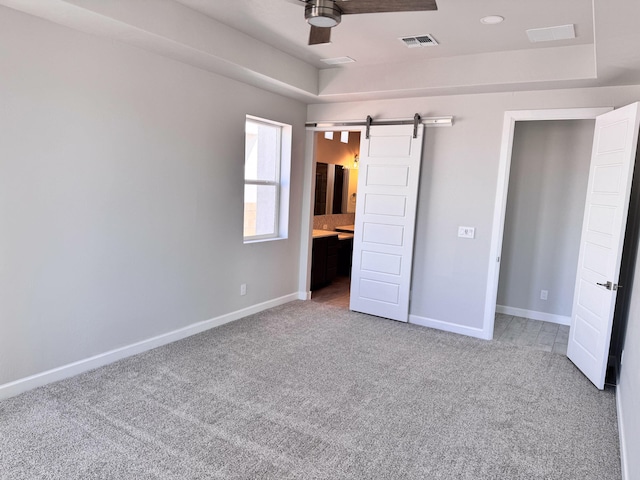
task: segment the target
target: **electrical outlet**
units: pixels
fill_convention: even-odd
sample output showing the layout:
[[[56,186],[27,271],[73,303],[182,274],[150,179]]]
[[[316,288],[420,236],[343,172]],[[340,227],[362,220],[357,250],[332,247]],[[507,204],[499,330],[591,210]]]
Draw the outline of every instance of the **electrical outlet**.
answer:
[[[247,285],[244,283],[240,285],[240,295],[242,296],[246,295],[247,291]]]
[[[458,237],[471,239],[475,238],[475,228],[473,227],[459,226],[458,229]]]
[[[543,300],[547,300],[548,298],[548,291],[546,290],[541,290],[540,295],[540,299]]]
[[[327,230],[328,228],[328,224],[323,224],[323,230]]]

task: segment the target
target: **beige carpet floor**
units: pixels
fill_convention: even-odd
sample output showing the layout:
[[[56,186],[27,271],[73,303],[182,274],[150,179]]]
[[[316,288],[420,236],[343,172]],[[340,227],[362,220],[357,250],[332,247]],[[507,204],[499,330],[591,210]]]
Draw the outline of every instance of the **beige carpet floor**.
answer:
[[[599,392],[564,356],[527,347],[488,342],[363,315],[312,302],[293,302],[87,373],[0,402],[0,479],[397,479],[619,480],[620,468],[614,391]]]

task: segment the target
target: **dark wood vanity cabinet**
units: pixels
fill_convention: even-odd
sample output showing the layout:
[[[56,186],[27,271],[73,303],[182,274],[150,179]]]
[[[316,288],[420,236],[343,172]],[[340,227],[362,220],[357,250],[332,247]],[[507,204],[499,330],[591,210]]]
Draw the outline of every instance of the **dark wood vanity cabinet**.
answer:
[[[312,256],[311,283],[310,289],[314,290],[331,283],[337,274],[338,266],[338,255],[339,245],[338,234],[334,235],[319,237],[313,239]]]
[[[352,237],[339,240],[338,263],[338,275],[343,276],[350,276],[351,274],[352,261],[353,243],[353,237]]]

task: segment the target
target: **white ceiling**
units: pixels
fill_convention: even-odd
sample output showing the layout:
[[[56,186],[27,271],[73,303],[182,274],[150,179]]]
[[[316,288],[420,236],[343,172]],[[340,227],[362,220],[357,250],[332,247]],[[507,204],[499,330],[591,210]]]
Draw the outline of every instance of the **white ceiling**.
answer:
[[[347,56],[356,60],[358,65],[386,64],[432,58],[475,54],[480,53],[589,44],[594,42],[592,0],[438,0],[438,11],[352,15],[343,16],[341,24],[332,30],[332,44],[307,46],[309,27],[304,18],[304,5],[297,0],[177,0],[182,4],[230,26],[250,36],[321,68],[328,68],[320,59]],[[576,26],[577,38],[570,41],[532,44],[527,40],[526,29],[571,24]],[[438,47],[413,49],[406,48],[398,39],[404,36],[426,34],[432,34],[439,43]],[[498,25],[486,25],[479,23],[482,17],[495,14],[505,17],[505,21]]]
[[[632,84],[640,84],[640,2],[636,0],[438,0],[438,10],[425,12],[348,15],[333,30],[331,44],[307,46],[309,28],[304,19],[304,6],[297,0],[0,0],[2,5],[96,35],[112,38],[192,65],[311,103],[495,91],[510,91]],[[528,41],[526,29],[575,24],[576,39],[533,44]],[[435,37],[440,46],[409,49],[397,38],[428,33]],[[356,63],[335,67],[326,66],[320,59],[344,56],[355,59]],[[479,19],[487,15],[502,15],[506,20],[498,25],[482,25]]]

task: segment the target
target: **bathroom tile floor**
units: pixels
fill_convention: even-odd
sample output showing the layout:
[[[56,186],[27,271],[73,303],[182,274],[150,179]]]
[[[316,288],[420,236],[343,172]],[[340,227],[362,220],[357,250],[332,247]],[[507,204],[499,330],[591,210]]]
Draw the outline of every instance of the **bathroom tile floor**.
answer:
[[[331,284],[320,289],[313,291],[310,300],[318,302],[349,309],[350,291],[350,277],[344,276],[337,276]]]
[[[532,347],[537,349],[566,355],[569,332],[569,326],[562,325],[515,316],[503,314],[495,314],[494,341]],[[343,308],[349,309],[349,299],[350,277],[337,277],[330,285],[312,292],[312,301],[323,303]]]
[[[494,332],[494,340],[501,342],[533,347],[537,349],[566,355],[569,332],[569,326],[552,323],[503,314],[496,314]]]

